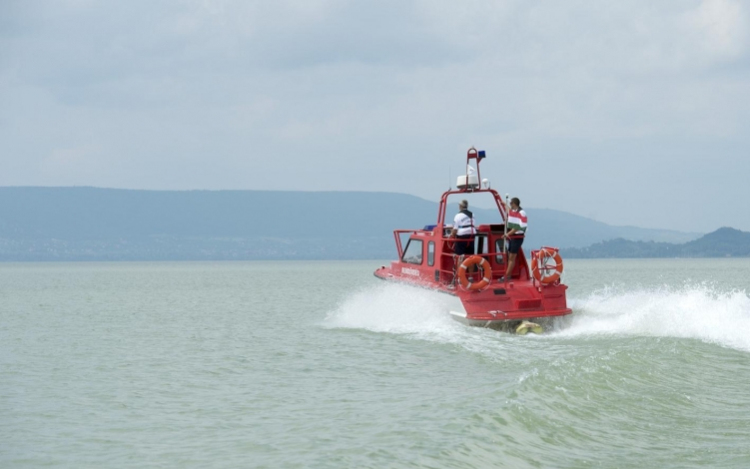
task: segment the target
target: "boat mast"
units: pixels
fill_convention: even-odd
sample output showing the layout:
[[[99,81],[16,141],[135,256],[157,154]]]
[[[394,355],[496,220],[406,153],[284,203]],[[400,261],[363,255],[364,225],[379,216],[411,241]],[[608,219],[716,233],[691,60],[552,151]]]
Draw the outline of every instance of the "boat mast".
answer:
[[[445,215],[447,204],[447,199],[449,195],[470,192],[490,192],[493,196],[504,223],[507,221],[507,204],[503,202],[502,198],[495,190],[488,188],[482,189],[480,162],[486,157],[485,151],[478,151],[473,145],[467,152],[466,163],[465,167],[466,171],[464,175],[459,177],[456,190],[450,189],[444,193],[440,200],[437,224],[442,230],[445,223]],[[476,183],[472,185],[469,175],[470,162],[472,159],[476,161]],[[463,178],[463,185],[460,184],[461,178]]]

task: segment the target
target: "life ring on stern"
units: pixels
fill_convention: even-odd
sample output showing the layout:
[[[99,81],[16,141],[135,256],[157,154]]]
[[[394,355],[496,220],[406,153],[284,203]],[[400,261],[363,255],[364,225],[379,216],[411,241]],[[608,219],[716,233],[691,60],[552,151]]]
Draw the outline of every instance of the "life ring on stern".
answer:
[[[553,248],[543,247],[535,254],[532,260],[532,274],[535,279],[541,283],[547,285],[557,282],[560,278],[563,271],[563,262],[558,250]],[[554,260],[554,266],[550,265],[549,260]]]
[[[490,284],[491,274],[491,268],[489,263],[485,258],[475,255],[473,255],[462,262],[458,270],[458,276],[461,287],[470,291],[477,291],[482,290]],[[468,268],[473,266],[476,265],[482,270],[482,279],[478,282],[473,282],[468,278],[467,273]]]

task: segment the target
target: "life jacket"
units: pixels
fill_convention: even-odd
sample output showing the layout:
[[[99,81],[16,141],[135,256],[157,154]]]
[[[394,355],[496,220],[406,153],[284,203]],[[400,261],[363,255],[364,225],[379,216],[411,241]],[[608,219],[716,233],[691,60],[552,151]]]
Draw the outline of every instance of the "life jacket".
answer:
[[[467,209],[464,209],[459,212],[454,220],[454,227],[457,231],[457,235],[463,236],[464,235],[469,235],[476,234],[476,230],[474,224],[473,213]],[[459,217],[459,215],[464,215],[464,217]],[[468,232],[465,230],[469,230]]]

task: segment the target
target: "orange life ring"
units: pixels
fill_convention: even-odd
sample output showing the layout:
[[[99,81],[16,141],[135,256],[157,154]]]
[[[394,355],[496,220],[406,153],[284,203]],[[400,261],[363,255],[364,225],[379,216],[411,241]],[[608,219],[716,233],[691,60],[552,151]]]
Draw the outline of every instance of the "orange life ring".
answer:
[[[532,275],[536,280],[545,285],[557,282],[560,278],[563,271],[563,262],[558,250],[553,248],[543,247],[536,254],[532,260]],[[548,263],[550,259],[554,260],[555,265],[551,267]]]
[[[459,284],[465,289],[471,291],[477,291],[482,290],[490,284],[491,274],[491,268],[489,262],[484,258],[477,255],[473,255],[462,262],[458,270]],[[482,271],[482,280],[475,283],[469,280],[466,269],[477,264]]]

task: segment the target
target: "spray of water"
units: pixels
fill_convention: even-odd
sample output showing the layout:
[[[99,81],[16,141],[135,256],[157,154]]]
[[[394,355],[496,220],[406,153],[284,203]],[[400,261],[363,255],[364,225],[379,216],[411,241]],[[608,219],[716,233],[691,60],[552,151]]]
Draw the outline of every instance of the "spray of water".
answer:
[[[370,287],[356,292],[347,297],[336,309],[327,315],[326,324],[332,327],[355,328],[381,332],[403,334],[426,333],[436,333],[456,330],[456,324],[450,318],[448,312],[451,308],[461,307],[459,301],[456,307],[457,300],[446,295],[431,291],[402,285],[385,283],[374,287]]]
[[[450,318],[449,310],[462,311],[463,307],[457,298],[441,293],[424,289],[390,283],[383,283],[376,286],[368,287],[351,294],[334,310],[327,315],[325,322],[326,327],[360,329],[376,332],[399,334],[412,339],[457,345],[469,351],[490,356],[501,356],[507,345],[501,341],[497,341],[497,332],[486,329],[467,327]]]
[[[750,351],[750,298],[745,291],[722,291],[714,286],[704,283],[678,287],[668,286],[627,290],[611,287],[593,293],[586,297],[569,301],[574,313],[566,322],[566,326],[554,331],[552,335],[573,336],[607,334],[664,337],[693,338],[735,349]]]
[[[606,335],[692,338],[739,350],[750,351],[750,298],[745,291],[722,291],[708,284],[693,284],[679,287],[669,286],[633,289],[610,287],[595,292],[585,297],[568,299],[575,313],[559,322],[553,330],[545,334],[545,338]],[[402,285],[385,283],[354,292],[344,299],[338,307],[327,315],[325,323],[328,327],[363,329],[378,332],[410,335],[418,338],[443,342],[460,343],[468,349],[476,349],[485,333],[478,335],[450,318],[448,310],[460,310],[461,305],[458,299],[439,293]],[[532,335],[524,340],[536,339]]]

